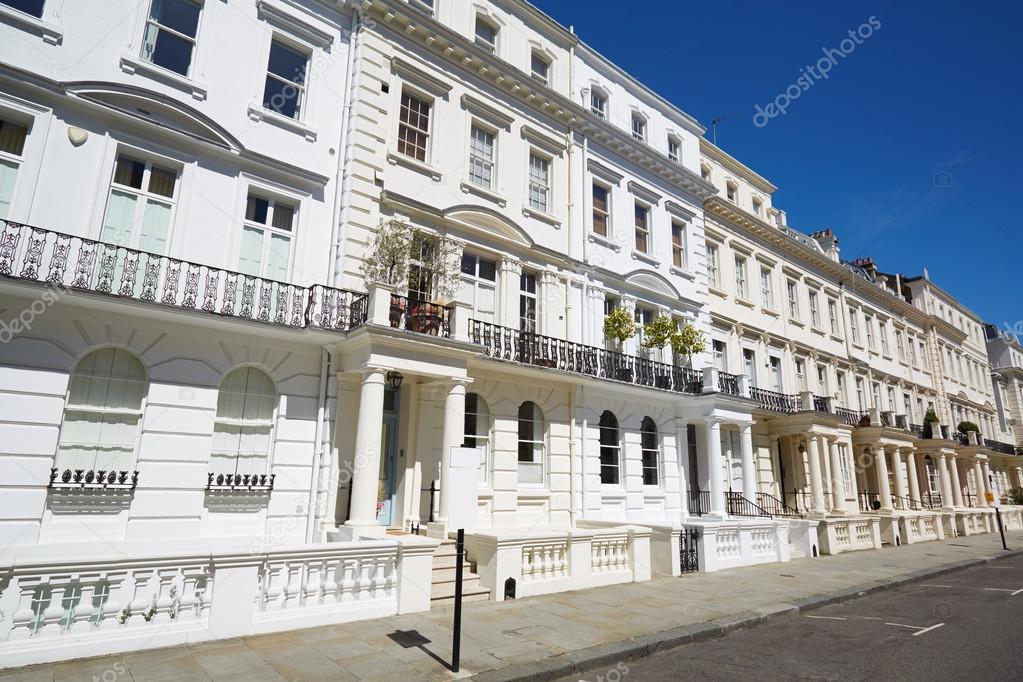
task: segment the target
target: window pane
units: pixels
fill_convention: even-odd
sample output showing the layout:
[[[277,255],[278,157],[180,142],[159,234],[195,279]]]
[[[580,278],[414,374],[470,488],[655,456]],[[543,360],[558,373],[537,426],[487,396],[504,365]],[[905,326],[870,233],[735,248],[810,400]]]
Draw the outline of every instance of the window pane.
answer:
[[[291,232],[293,228],[293,222],[295,209],[288,205],[275,202],[273,210],[273,218],[272,223],[275,228]]]
[[[290,254],[291,240],[288,236],[277,234],[271,234],[267,260],[267,264],[265,276],[271,279],[282,281],[287,281],[288,277],[288,268],[290,261]]]
[[[11,154],[15,156],[22,156],[24,144],[28,130],[26,127],[0,119],[0,152]]]
[[[246,214],[245,218],[247,221],[254,222],[261,224],[267,224],[269,208],[269,201],[263,198],[249,195],[247,201]]]
[[[119,156],[116,161],[114,177],[115,183],[141,190],[145,168],[145,163],[122,156]]]
[[[256,276],[261,275],[261,256],[264,231],[250,226],[244,226],[239,256],[239,271],[245,274]]]
[[[146,204],[142,221],[138,250],[164,255],[166,251],[166,244],[171,212],[171,206],[150,200]]]
[[[292,84],[268,75],[265,80],[263,103],[264,108],[290,118],[298,118],[301,90]]]
[[[479,278],[491,281],[496,281],[496,262],[487,260],[481,258],[479,261]]]
[[[101,240],[121,246],[130,246],[132,241],[133,225],[136,204],[138,200],[136,196],[123,192],[112,190],[110,194],[105,221],[101,233]]]
[[[268,71],[287,81],[299,84],[304,84],[307,65],[307,55],[276,40],[271,43],[268,65]]]
[[[10,161],[0,159],[0,219],[6,218],[9,214],[9,208],[13,198],[15,182],[18,168],[18,164]]]
[[[147,28],[143,46],[143,57],[153,63],[182,75],[187,76],[191,60],[193,42],[149,24]]]
[[[192,38],[196,36],[201,7],[199,3],[189,0],[153,0],[151,8],[150,17],[160,24]]]
[[[149,192],[155,194],[171,198],[173,198],[177,175],[175,171],[153,166],[150,171]]]

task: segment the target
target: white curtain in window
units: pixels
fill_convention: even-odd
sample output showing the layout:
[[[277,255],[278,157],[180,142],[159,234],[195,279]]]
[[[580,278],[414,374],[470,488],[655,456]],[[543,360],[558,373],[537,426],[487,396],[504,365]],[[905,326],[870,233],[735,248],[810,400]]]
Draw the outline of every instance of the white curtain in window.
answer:
[[[226,375],[220,386],[210,462],[210,472],[217,474],[266,474],[270,449],[276,393],[273,382],[266,373],[255,368],[239,368]]]
[[[55,466],[60,469],[107,470],[130,470],[133,465],[135,448],[146,390],[145,371],[139,360],[129,352],[118,349],[100,349],[82,358],[72,373]]]
[[[138,249],[142,251],[163,255],[166,250],[167,234],[170,222],[171,209],[169,205],[154,201],[148,200],[145,207],[141,225]]]
[[[243,230],[239,256],[239,271],[242,273],[257,276],[261,275],[261,261],[263,237],[264,231],[254,227],[246,226]]]
[[[290,260],[291,239],[287,236],[278,234],[271,234],[270,243],[268,248],[267,263],[265,276],[270,279],[284,282],[288,281],[288,267]]]
[[[102,241],[122,246],[130,247],[132,243],[133,225],[138,198],[131,194],[114,190],[110,194],[106,217],[100,237]]]
[[[460,289],[458,299],[471,305],[473,318],[488,322],[493,322],[496,305],[495,285],[469,276],[463,276],[460,283]]]
[[[12,161],[4,160],[0,160],[0,219],[8,218],[10,211],[10,205],[13,199],[15,182],[18,168],[18,164]]]

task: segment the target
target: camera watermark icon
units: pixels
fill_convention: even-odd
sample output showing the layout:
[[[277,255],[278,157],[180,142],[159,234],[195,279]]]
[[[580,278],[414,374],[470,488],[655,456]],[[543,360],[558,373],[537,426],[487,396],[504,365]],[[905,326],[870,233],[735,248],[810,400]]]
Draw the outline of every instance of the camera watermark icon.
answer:
[[[953,178],[951,173],[945,172],[940,172],[934,175],[934,185],[938,187],[950,187],[953,183]]]

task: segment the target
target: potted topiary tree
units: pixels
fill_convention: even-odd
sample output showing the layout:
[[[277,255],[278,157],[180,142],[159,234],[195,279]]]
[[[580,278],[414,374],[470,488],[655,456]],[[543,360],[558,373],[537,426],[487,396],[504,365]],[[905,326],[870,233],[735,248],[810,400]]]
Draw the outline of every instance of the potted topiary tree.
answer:
[[[624,342],[636,335],[635,321],[632,313],[624,308],[615,306],[604,319],[604,331],[605,339],[612,344],[616,352],[622,352]],[[618,358],[615,358],[613,369],[608,373],[611,377],[624,381],[632,381],[632,367],[627,365]]]
[[[702,353],[705,349],[705,344],[702,333],[686,320],[681,323],[668,315],[659,315],[656,319],[643,327],[643,345],[649,348],[657,348],[662,349],[666,346],[670,346],[676,359],[684,356],[687,360],[687,364],[691,365],[691,358],[694,353]],[[658,377],[658,384],[663,383],[665,387],[670,387],[671,376]]]
[[[937,425],[940,421],[933,408],[927,410],[924,418],[923,433],[924,438],[934,438],[934,433],[935,425]]]

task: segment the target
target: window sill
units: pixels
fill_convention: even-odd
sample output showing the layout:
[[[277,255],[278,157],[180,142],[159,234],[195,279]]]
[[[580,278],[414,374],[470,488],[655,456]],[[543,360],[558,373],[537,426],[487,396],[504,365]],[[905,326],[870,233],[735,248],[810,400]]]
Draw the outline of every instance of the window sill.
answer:
[[[866,351],[866,349],[861,343],[854,341],[852,341],[850,345],[855,349],[862,351]]]
[[[675,275],[689,280],[695,280],[696,274],[683,268],[674,265],[670,267],[670,272]]]
[[[590,232],[588,236],[590,242],[595,243],[609,249],[619,252],[621,249],[621,245],[606,237]]]
[[[737,304],[744,306],[750,309],[756,309],[756,304],[752,301],[744,297],[736,295],[735,300]]]
[[[308,126],[299,121],[280,114],[251,103],[248,107],[248,115],[251,120],[258,123],[265,120],[267,122],[289,131],[303,136],[308,142],[315,142],[318,136],[317,132]]]
[[[48,44],[57,45],[61,43],[63,38],[63,31],[61,26],[43,20],[26,13],[4,6],[0,6],[0,22],[6,23],[22,30],[38,34]]]
[[[773,317],[778,318],[780,315],[779,311],[768,307],[761,307],[761,312],[766,315]]]
[[[789,323],[801,328],[805,328],[805,323],[801,320],[797,318],[789,316],[788,321]]]
[[[835,341],[840,343],[844,341],[843,337],[837,334],[831,333],[830,336],[831,340]]]
[[[817,326],[813,325],[811,325],[811,330],[812,332],[821,336],[826,336],[826,331]]]
[[[120,67],[125,73],[132,74],[139,73],[187,92],[195,99],[202,101],[207,99],[207,87],[193,80],[159,66],[128,55],[122,55],[120,62]]]
[[[465,193],[471,193],[486,199],[495,203],[501,207],[506,207],[507,201],[504,197],[493,191],[482,187],[467,181],[460,182],[460,189]]]
[[[522,212],[524,216],[533,218],[549,224],[557,228],[561,228],[561,221],[554,216],[527,206],[522,206]]]
[[[631,256],[634,260],[638,260],[652,266],[656,267],[660,267],[660,261],[649,254],[633,249]]]
[[[430,165],[394,151],[387,153],[387,161],[392,165],[401,165],[412,170],[428,176],[434,181],[439,182],[442,180],[442,174]]]
[[[727,298],[728,296],[727,292],[713,285],[709,285],[708,290],[709,292],[714,294],[722,298]]]

